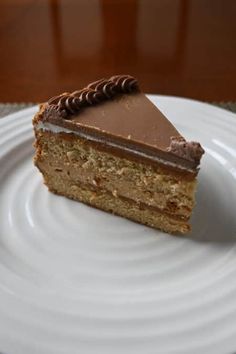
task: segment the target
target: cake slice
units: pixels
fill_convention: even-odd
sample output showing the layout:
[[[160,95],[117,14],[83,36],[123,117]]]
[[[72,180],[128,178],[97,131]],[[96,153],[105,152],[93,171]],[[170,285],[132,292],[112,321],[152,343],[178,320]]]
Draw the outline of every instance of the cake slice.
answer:
[[[187,233],[190,229],[189,221],[195,201],[196,178],[201,157],[204,151],[198,142],[187,142],[176,129],[148,98],[140,91],[137,80],[129,75],[119,75],[91,83],[83,89],[72,93],[64,93],[51,99],[42,105],[33,120],[36,141],[35,142],[36,153],[34,159],[35,164],[41,172],[50,191],[104,210],[170,233]]]

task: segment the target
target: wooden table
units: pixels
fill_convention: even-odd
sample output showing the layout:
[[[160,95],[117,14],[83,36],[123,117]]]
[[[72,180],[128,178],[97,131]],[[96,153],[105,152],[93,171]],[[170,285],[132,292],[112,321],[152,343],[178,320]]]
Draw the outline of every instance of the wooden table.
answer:
[[[236,100],[236,0],[88,0],[1,0],[0,5],[0,102],[38,102],[58,93],[77,89],[96,79],[119,73],[130,73],[138,78],[145,92],[189,97],[210,101],[225,101]]]

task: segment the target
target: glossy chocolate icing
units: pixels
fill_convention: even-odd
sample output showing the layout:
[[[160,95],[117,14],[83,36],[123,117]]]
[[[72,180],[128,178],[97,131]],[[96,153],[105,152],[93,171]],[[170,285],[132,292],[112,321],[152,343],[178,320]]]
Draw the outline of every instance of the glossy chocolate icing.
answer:
[[[111,77],[110,79],[101,79],[90,84],[86,87],[81,90],[70,93],[64,93],[58,96],[51,98],[48,102],[50,109],[54,109],[60,114],[62,118],[66,118],[71,115],[73,115],[78,112],[83,108],[87,106],[95,105],[105,100],[108,100],[120,94],[134,92],[139,90],[138,83],[136,79],[129,75],[119,75]]]
[[[108,80],[103,79],[90,84],[85,88],[71,94],[67,93],[53,98],[43,105],[42,114],[40,120],[44,123],[50,123],[57,126],[63,127],[82,136],[104,145],[109,151],[109,146],[116,146],[118,150],[123,150],[123,154],[138,154],[156,162],[158,157],[161,163],[173,165],[178,169],[183,169],[190,173],[196,174],[201,157],[204,151],[199,143],[191,142],[187,142],[167,119],[156,107],[138,88],[137,80],[128,75],[113,76]]]

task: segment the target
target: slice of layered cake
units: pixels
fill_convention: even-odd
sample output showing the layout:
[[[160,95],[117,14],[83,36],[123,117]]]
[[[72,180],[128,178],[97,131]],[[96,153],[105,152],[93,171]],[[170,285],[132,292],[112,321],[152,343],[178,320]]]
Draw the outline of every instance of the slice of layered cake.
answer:
[[[52,192],[80,201],[95,207],[130,219],[170,233],[186,233],[190,230],[189,221],[194,205],[194,199],[199,162],[204,151],[198,142],[187,142],[167,119],[147,97],[140,91],[137,80],[128,75],[119,75],[93,82],[83,89],[72,93],[64,93],[41,105],[39,112],[35,115],[33,122],[36,140],[35,145],[36,151],[34,162],[43,175],[45,183]]]

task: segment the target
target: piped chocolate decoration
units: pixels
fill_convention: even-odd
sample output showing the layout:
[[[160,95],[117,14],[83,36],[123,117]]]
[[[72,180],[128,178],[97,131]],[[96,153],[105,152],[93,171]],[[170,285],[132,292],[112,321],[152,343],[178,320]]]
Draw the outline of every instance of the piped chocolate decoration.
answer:
[[[102,79],[88,85],[88,87],[97,91],[101,94],[104,99],[108,99],[113,97],[116,93],[116,84],[110,80]]]
[[[110,78],[111,81],[114,82],[117,89],[120,92],[128,93],[138,89],[138,80],[133,77],[129,75],[118,75]]]
[[[45,106],[45,113],[47,117],[47,115],[57,118],[58,116],[64,119],[66,119],[68,115],[67,111],[59,106],[55,104],[50,104],[49,106],[48,104],[46,108]]]
[[[73,115],[79,112],[81,108],[92,105],[98,104],[103,101],[111,99],[115,96],[124,93],[124,94],[133,92],[138,91],[138,81],[133,77],[129,75],[116,75],[118,76],[113,76],[109,79],[102,79],[91,83],[83,89],[72,93],[65,93],[61,95],[52,98],[46,103],[53,108],[47,112],[51,112],[51,110],[55,110],[58,112],[64,112],[60,115],[64,118],[68,118],[68,116]]]
[[[79,97],[80,102],[82,106],[90,105],[98,103],[97,102],[96,95],[96,91],[88,88],[85,88],[81,93]]]
[[[77,113],[81,106],[80,104],[80,100],[76,97],[72,95],[69,93],[64,93],[62,94],[54,97],[49,100],[48,103],[49,106],[53,107],[53,109],[57,108],[60,112],[61,111],[65,110],[67,113],[72,114]],[[69,114],[63,114],[66,116]]]
[[[68,96],[64,102],[65,102],[65,106],[67,110],[73,114],[77,112],[80,108],[81,107],[80,103],[80,99],[76,97],[70,96]]]
[[[80,107],[96,104],[102,101],[103,100],[103,96],[101,92],[95,90],[89,87],[87,87],[83,89],[78,91],[73,92],[71,95],[76,97],[79,99],[80,103]]]
[[[204,150],[198,142],[187,142],[183,137],[179,136],[177,137],[171,137],[171,141],[170,145],[167,149],[167,151],[172,153],[182,158],[192,161],[196,163],[199,163],[202,155],[203,155],[205,151]]]

